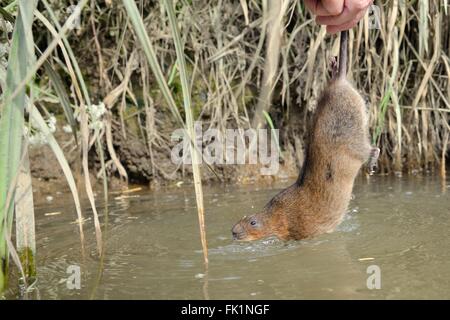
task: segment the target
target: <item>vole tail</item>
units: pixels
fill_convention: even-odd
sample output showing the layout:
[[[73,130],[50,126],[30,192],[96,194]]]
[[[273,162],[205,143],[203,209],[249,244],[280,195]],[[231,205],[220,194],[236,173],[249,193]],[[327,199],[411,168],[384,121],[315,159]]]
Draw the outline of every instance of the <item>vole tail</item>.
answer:
[[[344,30],[346,31],[341,31],[340,36],[340,46],[338,70],[338,78],[340,79],[344,79],[346,78],[347,70],[348,50],[348,30]]]

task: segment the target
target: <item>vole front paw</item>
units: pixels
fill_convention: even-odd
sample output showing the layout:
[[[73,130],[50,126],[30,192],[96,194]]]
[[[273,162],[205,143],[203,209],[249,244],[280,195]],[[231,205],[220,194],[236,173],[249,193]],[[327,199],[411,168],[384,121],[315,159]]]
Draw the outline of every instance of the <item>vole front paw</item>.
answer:
[[[377,163],[380,153],[380,149],[377,147],[372,147],[370,151],[369,159],[368,162],[368,166],[369,174],[371,174],[372,175],[377,167]]]
[[[338,75],[338,65],[337,58],[338,57],[334,56],[330,58],[329,66],[330,64],[331,75],[333,79],[337,77]]]

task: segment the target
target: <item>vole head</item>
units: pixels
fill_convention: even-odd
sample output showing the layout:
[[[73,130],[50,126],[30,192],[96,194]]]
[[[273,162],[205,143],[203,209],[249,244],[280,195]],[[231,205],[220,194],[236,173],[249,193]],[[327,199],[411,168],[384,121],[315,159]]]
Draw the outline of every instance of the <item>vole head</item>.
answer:
[[[293,185],[282,191],[270,200],[263,209],[259,213],[249,216],[245,216],[234,225],[232,229],[233,239],[237,240],[248,241],[256,240],[271,236],[276,236],[283,240],[288,239],[290,233],[288,229],[289,225],[289,217],[292,216],[292,208],[297,213],[299,205],[295,205],[295,201],[297,198],[297,184],[293,184]]]
[[[288,238],[289,233],[288,228],[287,217],[285,208],[280,207],[274,208],[266,205],[262,212],[249,216],[245,216],[234,225],[232,229],[233,239],[243,241],[251,241],[273,236],[277,236],[278,238],[283,240]]]
[[[272,221],[261,213],[250,216],[245,216],[232,227],[233,240],[250,241],[259,239],[272,235],[270,221]]]

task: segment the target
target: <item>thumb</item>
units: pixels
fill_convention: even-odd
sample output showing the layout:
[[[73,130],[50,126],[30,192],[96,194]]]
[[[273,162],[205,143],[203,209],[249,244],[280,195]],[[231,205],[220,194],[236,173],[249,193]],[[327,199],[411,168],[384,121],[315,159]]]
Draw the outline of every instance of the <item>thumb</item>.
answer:
[[[333,16],[338,15],[342,13],[344,9],[344,0],[321,0],[322,7],[328,12],[328,15],[332,15]]]

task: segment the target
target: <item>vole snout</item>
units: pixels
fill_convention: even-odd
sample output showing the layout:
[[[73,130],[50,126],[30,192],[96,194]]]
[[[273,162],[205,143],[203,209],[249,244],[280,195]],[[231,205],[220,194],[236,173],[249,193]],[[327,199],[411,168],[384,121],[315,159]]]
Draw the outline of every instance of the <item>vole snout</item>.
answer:
[[[245,234],[245,230],[243,228],[240,224],[240,222],[238,222],[238,223],[234,225],[231,231],[232,232],[233,240],[240,240],[243,236]]]

